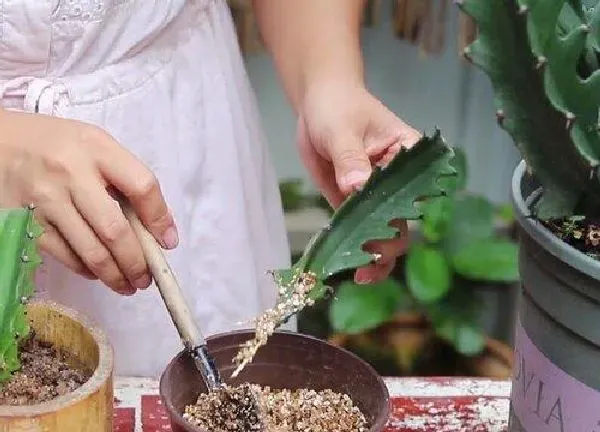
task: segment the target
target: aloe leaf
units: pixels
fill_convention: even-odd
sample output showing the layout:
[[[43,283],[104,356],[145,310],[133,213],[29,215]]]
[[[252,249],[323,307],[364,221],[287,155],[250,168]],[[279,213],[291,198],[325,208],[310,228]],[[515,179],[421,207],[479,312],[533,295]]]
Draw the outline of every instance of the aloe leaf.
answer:
[[[29,324],[26,318],[25,304],[34,291],[33,278],[35,270],[41,261],[35,244],[36,238],[42,231],[33,218],[33,211],[28,209],[16,209],[4,210],[0,209],[0,383],[8,379],[12,373],[19,368],[18,348],[21,341],[29,335]]]
[[[576,94],[581,95],[581,88],[588,88],[591,94],[596,92],[597,78],[593,77],[588,82],[578,83],[574,80],[576,65],[574,54],[581,46],[581,31],[575,30],[568,40],[563,41],[557,35],[557,0],[540,1],[538,9],[532,5],[529,10],[518,8],[521,4],[516,0],[463,0],[458,3],[462,11],[473,18],[478,26],[478,38],[465,50],[465,56],[485,71],[494,87],[498,122],[512,137],[520,152],[543,186],[544,192],[534,209],[538,216],[544,219],[571,215],[581,198],[585,195],[587,205],[596,210],[600,209],[600,188],[590,186],[590,177],[595,177],[598,164],[598,152],[592,132],[587,128],[591,95],[577,107],[571,107],[569,96],[559,97],[556,88],[568,84],[569,88],[577,88]],[[529,34],[534,35],[533,46],[547,48],[548,40],[558,41],[555,47],[544,55],[539,55],[530,48]],[[567,76],[556,77],[555,71],[559,70],[558,58],[565,63],[564,68],[570,68]],[[552,20],[552,33],[547,26],[536,25],[544,19]],[[571,109],[570,113],[561,111],[559,107]],[[530,18],[536,8],[537,12],[536,18]],[[581,118],[573,118],[578,112]],[[528,26],[528,22],[536,24]]]
[[[399,219],[413,220],[422,217],[417,202],[429,198],[443,195],[444,191],[438,182],[441,178],[454,175],[455,172],[450,163],[453,153],[442,138],[440,132],[436,130],[432,137],[425,136],[412,149],[401,151],[384,170],[377,167],[362,190],[355,193],[340,206],[333,215],[328,226],[324,228],[313,238],[301,257],[291,270],[285,270],[276,272],[285,286],[293,275],[310,273],[319,281],[324,281],[329,277],[342,271],[363,266],[376,261],[376,256],[363,250],[364,244],[370,241],[391,239],[397,236],[398,229],[390,225],[391,221]]]

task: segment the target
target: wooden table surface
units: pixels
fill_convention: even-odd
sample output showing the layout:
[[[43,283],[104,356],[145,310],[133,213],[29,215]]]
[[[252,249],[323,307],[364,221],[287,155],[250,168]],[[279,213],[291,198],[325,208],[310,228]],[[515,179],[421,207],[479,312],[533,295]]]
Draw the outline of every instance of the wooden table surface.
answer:
[[[385,432],[506,432],[509,408],[510,382],[481,379],[459,378],[385,378],[391,396],[392,414]],[[114,432],[162,432],[171,430],[158,394],[158,382],[149,379],[124,377],[115,379],[115,407]]]

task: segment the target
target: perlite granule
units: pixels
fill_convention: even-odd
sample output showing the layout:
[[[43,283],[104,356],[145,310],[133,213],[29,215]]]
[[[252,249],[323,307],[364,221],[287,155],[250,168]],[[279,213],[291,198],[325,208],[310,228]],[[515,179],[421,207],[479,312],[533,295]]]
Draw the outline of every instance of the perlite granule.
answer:
[[[265,345],[268,339],[275,331],[286,319],[302,310],[304,307],[313,305],[315,301],[308,296],[317,283],[314,275],[310,273],[303,273],[295,276],[291,282],[287,284],[283,284],[281,280],[277,280],[280,297],[275,307],[267,310],[255,319],[255,334],[254,338],[245,342],[241,346],[239,351],[232,361],[237,365],[232,375],[233,379],[252,361],[259,348]]]
[[[227,387],[222,391],[199,395],[196,405],[186,407],[184,418],[189,422],[211,432],[248,432],[252,431],[271,432],[367,432],[368,424],[360,409],[356,407],[348,395],[336,393],[331,390],[317,391],[308,389],[292,390],[278,390],[256,385],[247,384],[237,387]],[[256,411],[251,408],[255,400],[257,404]]]

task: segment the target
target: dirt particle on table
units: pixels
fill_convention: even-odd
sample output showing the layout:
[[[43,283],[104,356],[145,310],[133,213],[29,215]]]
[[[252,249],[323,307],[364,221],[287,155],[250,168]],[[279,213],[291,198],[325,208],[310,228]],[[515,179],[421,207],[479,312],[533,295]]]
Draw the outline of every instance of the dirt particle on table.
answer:
[[[70,366],[65,355],[59,352],[49,344],[40,341],[32,335],[22,344],[20,353],[21,369],[13,374],[12,378],[6,383],[0,387],[0,405],[30,405],[45,402],[75,390],[88,380],[91,374]]]
[[[223,391],[200,395],[195,406],[187,406],[183,417],[189,422],[210,432],[239,432],[243,431],[282,432],[364,432],[368,430],[368,424],[363,414],[348,395],[337,393],[331,390],[317,391],[308,389],[290,390],[278,390],[256,385],[245,384],[237,387],[228,387]]]

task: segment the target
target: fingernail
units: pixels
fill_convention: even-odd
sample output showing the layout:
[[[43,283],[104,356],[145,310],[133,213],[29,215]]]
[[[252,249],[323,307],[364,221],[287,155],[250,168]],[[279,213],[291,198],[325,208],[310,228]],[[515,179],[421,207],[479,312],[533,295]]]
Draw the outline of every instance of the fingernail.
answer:
[[[114,290],[121,295],[126,296],[131,296],[138,290],[128,283],[124,283],[119,285],[118,289]]]
[[[358,271],[355,276],[355,282],[358,284],[364,285],[372,283],[372,278],[369,277],[362,272]]]
[[[345,175],[342,179],[342,186],[354,190],[360,190],[368,179],[370,175],[370,172],[360,171],[352,171]]]
[[[177,230],[173,227],[169,227],[165,232],[162,237],[164,246],[168,249],[174,249],[178,244],[179,240]]]
[[[135,288],[140,289],[144,289],[148,287],[150,285],[151,281],[150,276],[146,275],[143,276],[135,280],[133,284]]]
[[[136,292],[137,290],[134,288],[132,287],[128,290],[120,293],[124,296],[128,296],[127,297],[133,296]]]

